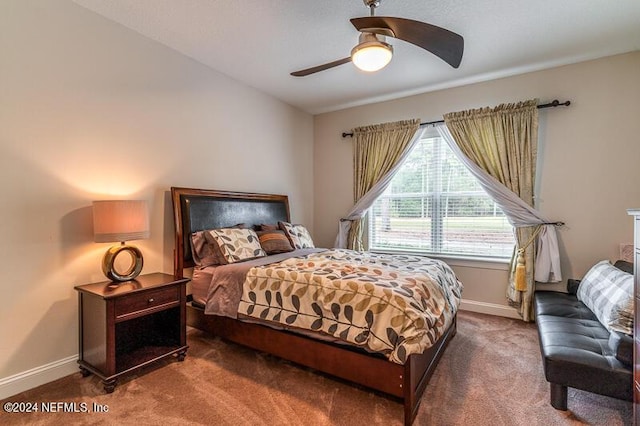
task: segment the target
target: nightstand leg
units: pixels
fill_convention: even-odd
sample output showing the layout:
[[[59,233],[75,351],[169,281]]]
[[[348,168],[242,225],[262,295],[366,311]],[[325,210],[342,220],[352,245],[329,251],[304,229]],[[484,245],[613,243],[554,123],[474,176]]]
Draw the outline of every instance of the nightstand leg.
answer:
[[[87,377],[92,374],[91,373],[89,370],[81,366],[79,368],[81,372],[82,376],[83,377]]]
[[[178,352],[177,356],[177,360],[181,362],[185,360],[187,349],[183,349],[185,350]]]
[[[106,392],[107,393],[112,393],[116,387],[117,381],[116,379],[111,379],[109,380],[103,380],[104,389]]]

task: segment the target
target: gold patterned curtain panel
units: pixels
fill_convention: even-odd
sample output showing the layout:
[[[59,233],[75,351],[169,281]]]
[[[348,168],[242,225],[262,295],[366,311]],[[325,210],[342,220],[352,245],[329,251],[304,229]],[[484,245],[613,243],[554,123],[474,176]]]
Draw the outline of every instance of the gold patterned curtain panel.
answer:
[[[459,148],[468,158],[518,196],[528,205],[533,207],[537,152],[538,122],[537,99],[513,104],[504,104],[494,108],[485,108],[445,114],[444,118],[446,125]],[[518,309],[524,321],[533,320],[532,298],[535,287],[534,274],[535,238],[541,225],[517,227],[515,231],[517,247],[520,251],[521,257],[518,263],[517,252],[514,252],[507,295],[510,304]],[[516,274],[519,262],[521,270]]]
[[[378,185],[381,189],[374,194],[369,194],[383,179],[390,182],[390,174],[404,158],[415,140],[415,136],[420,126],[420,119],[415,119],[360,127],[353,130],[354,164],[354,203],[361,208],[356,209],[346,218],[350,223],[347,236],[347,248],[361,251],[366,249],[362,239],[363,228],[362,224],[364,213],[387,185]],[[362,206],[362,199],[369,200]]]

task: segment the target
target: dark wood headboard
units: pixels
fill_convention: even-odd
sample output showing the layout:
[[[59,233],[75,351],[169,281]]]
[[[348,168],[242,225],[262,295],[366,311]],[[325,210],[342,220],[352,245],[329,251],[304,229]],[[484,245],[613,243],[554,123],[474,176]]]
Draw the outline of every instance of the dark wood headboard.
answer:
[[[184,268],[194,267],[191,251],[190,237],[192,233],[203,230],[230,227],[240,223],[244,223],[250,226],[261,224],[271,224],[282,221],[290,222],[290,217],[288,197],[283,195],[235,192],[199,189],[172,187],[171,191],[174,215],[175,235],[174,272],[176,276],[182,277]]]

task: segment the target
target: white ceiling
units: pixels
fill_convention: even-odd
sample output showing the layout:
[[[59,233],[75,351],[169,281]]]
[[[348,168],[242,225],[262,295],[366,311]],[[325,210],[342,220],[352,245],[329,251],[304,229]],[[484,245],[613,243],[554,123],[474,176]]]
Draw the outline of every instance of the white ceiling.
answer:
[[[369,16],[369,11],[361,0],[72,0],[86,8],[184,54],[220,72],[313,114],[546,68],[640,49],[640,0],[383,0],[376,14],[414,19],[446,28],[463,36],[465,40],[465,49],[461,65],[456,70],[428,52],[400,40],[388,39],[395,48],[392,63],[378,73],[368,74],[357,70],[351,63],[306,77],[292,77],[288,73],[349,56],[351,48],[357,43],[358,33],[348,20],[354,17]]]

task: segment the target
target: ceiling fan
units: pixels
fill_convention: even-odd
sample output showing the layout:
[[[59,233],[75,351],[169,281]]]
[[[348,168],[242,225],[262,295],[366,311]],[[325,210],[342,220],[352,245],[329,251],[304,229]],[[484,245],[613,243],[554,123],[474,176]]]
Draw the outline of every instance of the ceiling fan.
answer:
[[[380,4],[380,0],[363,0],[364,4],[370,8],[370,16],[350,20],[356,29],[360,31],[359,42],[352,50],[350,56],[342,59],[298,71],[292,72],[291,75],[298,77],[305,76],[329,69],[352,61],[360,69],[371,72],[381,69],[389,63],[393,54],[393,47],[385,41],[386,37],[393,37],[411,43],[428,51],[439,57],[453,67],[458,68],[462,58],[464,47],[464,40],[462,36],[440,27],[422,22],[403,18],[375,16],[375,10]]]

